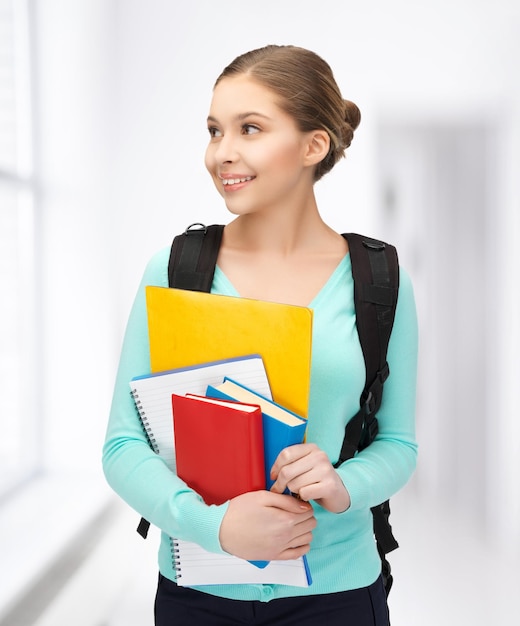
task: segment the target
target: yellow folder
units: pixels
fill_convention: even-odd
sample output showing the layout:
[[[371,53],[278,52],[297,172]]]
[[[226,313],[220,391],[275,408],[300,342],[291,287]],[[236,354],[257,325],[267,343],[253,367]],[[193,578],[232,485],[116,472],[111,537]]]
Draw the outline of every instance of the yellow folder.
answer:
[[[308,308],[243,298],[153,286],[147,286],[146,292],[151,363],[151,372],[156,372],[250,354],[260,354],[263,359],[274,400],[303,417],[308,415],[312,337],[312,310]]]

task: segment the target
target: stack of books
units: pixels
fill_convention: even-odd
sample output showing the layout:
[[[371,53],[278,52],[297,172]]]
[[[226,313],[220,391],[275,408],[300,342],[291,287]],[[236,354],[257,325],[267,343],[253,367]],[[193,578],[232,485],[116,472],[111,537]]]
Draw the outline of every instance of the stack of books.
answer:
[[[184,482],[198,493],[208,505],[222,503],[241,494],[271,488],[270,470],[281,449],[304,441],[308,403],[312,326],[312,311],[306,308],[181,290],[147,287],[147,299],[152,373],[131,379],[130,387],[138,413],[152,448]],[[209,553],[196,544],[174,538],[178,584],[188,586],[214,584],[281,584],[304,586],[312,584],[306,557],[290,561],[250,562],[230,555]]]

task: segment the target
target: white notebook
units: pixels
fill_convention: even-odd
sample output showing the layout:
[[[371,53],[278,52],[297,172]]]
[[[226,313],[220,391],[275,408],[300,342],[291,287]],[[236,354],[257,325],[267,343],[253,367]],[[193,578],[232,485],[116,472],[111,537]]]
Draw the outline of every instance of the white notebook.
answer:
[[[172,407],[172,393],[183,395],[187,393],[205,395],[207,386],[222,383],[225,376],[231,377],[268,398],[272,397],[263,361],[260,355],[249,355],[230,359],[222,360],[133,378],[130,382],[130,389],[142,423],[153,450],[163,458],[172,471],[176,470],[175,459]]]
[[[130,381],[130,390],[142,423],[153,450],[163,458],[172,471],[176,471],[172,403],[172,393],[182,395],[189,393],[205,395],[208,385],[219,385],[227,376],[268,398],[273,399],[263,361],[260,355],[248,355],[232,359],[228,359],[136,377]],[[223,584],[282,584],[296,586],[310,586],[311,578],[305,557],[289,561],[273,561],[265,566],[257,566],[252,563],[227,554],[209,553],[197,544],[177,539],[172,539],[174,547],[174,562],[180,586]]]
[[[204,550],[197,544],[181,540],[173,540],[174,559],[177,576],[177,584],[181,586],[190,586],[224,584],[274,584],[307,587],[312,583],[310,572],[307,563],[306,557],[290,560],[270,561],[268,565],[262,568],[257,567],[248,561],[230,555],[211,553]]]

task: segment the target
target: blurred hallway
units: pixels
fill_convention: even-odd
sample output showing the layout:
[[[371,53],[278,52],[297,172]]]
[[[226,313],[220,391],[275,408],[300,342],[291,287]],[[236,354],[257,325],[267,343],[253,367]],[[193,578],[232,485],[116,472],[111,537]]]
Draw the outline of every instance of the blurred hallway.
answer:
[[[134,294],[148,258],[191,222],[224,223],[230,218],[203,166],[207,110],[214,78],[236,54],[269,43],[290,43],[314,49],[330,62],[345,95],[361,106],[362,121],[348,156],[316,188],[325,221],[339,231],[364,232],[397,244],[402,264],[412,276],[419,311],[420,343],[417,431],[420,448],[418,475],[393,501],[393,524],[402,548],[391,556],[396,582],[390,598],[394,626],[506,626],[520,622],[513,607],[520,585],[520,424],[516,381],[520,379],[520,257],[515,253],[520,226],[520,84],[517,78],[520,55],[520,2],[516,0],[439,0],[434,4],[406,1],[366,3],[262,0],[261,9],[233,0],[226,2],[225,37],[211,0],[183,3],[160,0],[0,0],[0,395],[2,399],[0,451],[0,626],[151,626],[156,579],[156,533],[145,542],[134,532],[139,517],[115,498],[101,476],[100,457],[122,337]]]

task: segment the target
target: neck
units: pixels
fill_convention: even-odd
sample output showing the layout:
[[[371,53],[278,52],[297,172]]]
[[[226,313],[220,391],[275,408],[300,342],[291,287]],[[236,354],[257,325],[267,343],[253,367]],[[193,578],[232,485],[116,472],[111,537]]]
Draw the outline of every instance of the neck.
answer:
[[[325,223],[320,216],[315,199],[313,193],[304,206],[292,210],[287,207],[274,211],[241,215],[225,227],[225,244],[231,248],[247,250],[254,252],[265,252],[286,257],[301,252],[310,252],[319,247],[321,242],[335,234]]]

